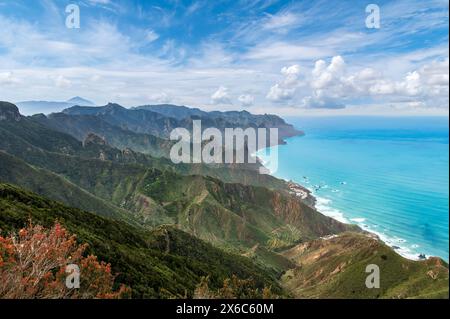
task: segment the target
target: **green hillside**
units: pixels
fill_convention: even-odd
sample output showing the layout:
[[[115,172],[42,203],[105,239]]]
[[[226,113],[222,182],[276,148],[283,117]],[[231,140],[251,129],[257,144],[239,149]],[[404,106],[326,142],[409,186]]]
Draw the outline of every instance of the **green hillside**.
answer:
[[[448,265],[441,258],[432,258],[421,261],[413,261],[402,257],[389,247],[377,239],[362,234],[350,233],[345,233],[329,239],[320,239],[299,245],[287,251],[282,254],[297,264],[296,268],[287,272],[282,279],[283,286],[294,296],[298,298],[449,298],[449,276]],[[380,270],[380,288],[368,289],[365,284],[366,277],[370,274],[365,272],[366,266],[374,263]]]
[[[281,292],[273,274],[254,264],[247,258],[224,252],[173,227],[163,226],[150,231],[121,222],[65,206],[10,185],[0,183],[0,229],[3,235],[23,227],[30,221],[49,227],[57,220],[71,232],[77,235],[78,241],[89,244],[88,252],[97,255],[100,259],[112,264],[114,272],[119,274],[115,284],[125,284],[132,288],[133,296],[140,298],[151,298],[191,296],[197,284],[199,284],[202,276],[209,276],[211,285],[216,288],[221,288],[224,279],[235,275],[243,279],[252,278],[258,287],[271,287],[274,292]]]

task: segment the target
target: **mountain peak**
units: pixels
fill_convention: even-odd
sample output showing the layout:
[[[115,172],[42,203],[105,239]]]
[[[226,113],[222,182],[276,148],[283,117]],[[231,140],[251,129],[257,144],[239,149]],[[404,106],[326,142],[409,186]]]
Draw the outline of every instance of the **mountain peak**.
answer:
[[[21,117],[19,110],[16,105],[12,104],[12,103],[0,101],[0,121],[5,120],[16,121],[20,121]]]
[[[70,103],[83,106],[92,106],[96,105],[92,102],[86,99],[82,98],[78,96],[72,98],[68,100],[67,99],[67,103]]]
[[[108,110],[120,110],[127,109],[122,106],[116,103],[109,102],[108,104],[103,107],[103,109]]]

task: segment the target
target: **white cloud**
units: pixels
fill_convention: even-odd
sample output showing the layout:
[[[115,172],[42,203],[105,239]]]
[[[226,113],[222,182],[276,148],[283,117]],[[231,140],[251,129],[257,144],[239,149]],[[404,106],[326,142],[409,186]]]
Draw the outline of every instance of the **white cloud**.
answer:
[[[232,104],[228,89],[229,88],[223,87],[225,86],[220,86],[217,90],[211,97],[212,100],[214,104]]]
[[[331,85],[336,84],[339,80],[343,72],[345,67],[345,63],[341,56],[336,56],[332,58],[331,63],[327,66],[325,60],[320,60],[316,61],[315,66],[312,72],[312,76],[313,76],[312,80],[311,85],[314,89],[322,89]]]
[[[146,34],[146,40],[151,43],[152,42],[156,41],[159,37],[159,36],[156,32],[152,30],[148,30]]]
[[[290,89],[282,88],[279,84],[275,84],[275,85],[271,87],[266,97],[270,100],[275,102],[279,102],[283,101],[290,100],[294,97],[295,91],[296,90],[292,88]]]
[[[151,101],[155,101],[159,103],[166,104],[166,103],[170,103],[172,99],[169,94],[168,94],[165,92],[160,92],[162,93],[158,93],[152,94],[149,96],[149,98]]]
[[[373,95],[386,95],[395,93],[395,85],[391,81],[385,80],[379,80],[369,87],[369,93]]]
[[[95,5],[96,4],[103,4],[103,5],[111,3],[110,2],[110,0],[88,0],[88,2]]]
[[[274,15],[272,15],[268,14],[263,24],[263,29],[272,30],[277,30],[284,29],[298,25],[300,21],[300,19],[299,15],[297,15],[291,12],[281,12],[281,13]]]
[[[284,77],[282,81],[272,86],[266,96],[270,100],[276,102],[287,101],[293,99],[297,88],[299,84],[300,66],[296,64],[288,67],[284,67],[281,69],[281,73]]]
[[[72,86],[72,82],[68,79],[61,75],[59,75],[55,80],[55,86],[59,88],[65,89],[66,88],[70,88]]]
[[[334,108],[341,107],[355,99],[365,98],[368,102],[372,99],[382,100],[386,103],[397,103],[401,100],[406,101],[406,105],[417,107],[435,106],[444,106],[443,99],[448,98],[448,58],[443,61],[434,61],[424,65],[417,70],[410,71],[400,80],[385,77],[382,73],[371,68],[366,68],[349,72],[348,67],[342,57],[334,56],[328,66],[324,60],[317,60],[311,74],[310,85],[312,93],[302,99],[302,106],[313,108]]]
[[[238,99],[241,103],[241,105],[245,107],[252,106],[254,102],[254,97],[251,95],[247,94],[243,94],[239,96]]]
[[[433,99],[448,98],[449,92],[449,76],[448,67],[449,65],[448,58],[442,61],[433,61],[424,65],[418,69],[408,72],[401,80],[397,81],[391,79],[387,79],[380,76],[370,83],[368,90],[369,93],[375,96],[386,96],[410,98],[419,98],[423,102],[428,99],[428,104],[433,103]],[[419,105],[416,100],[414,105]],[[427,103],[421,103],[420,105],[426,105]]]
[[[335,51],[311,45],[309,46],[278,41],[262,42],[255,46],[246,53],[243,57],[243,59],[273,61],[281,61],[290,62],[294,61],[315,59],[319,57],[325,57],[333,54]]]
[[[202,5],[205,5],[200,2],[201,1],[197,1],[193,3],[186,8],[185,15],[189,16],[190,15],[194,14],[196,12],[200,9],[201,9]]]
[[[20,82],[19,79],[14,76],[12,72],[0,72],[0,85],[10,85],[17,84]]]
[[[300,73],[300,66],[296,64],[289,67],[283,67],[281,71],[281,72],[285,77],[285,78],[283,82],[284,86],[294,86],[298,84],[298,81]]]
[[[421,93],[422,89],[421,78],[420,74],[416,71],[412,71],[414,72],[410,72],[405,76],[404,81],[403,81],[397,84],[397,91],[406,95],[413,96],[419,95]]]

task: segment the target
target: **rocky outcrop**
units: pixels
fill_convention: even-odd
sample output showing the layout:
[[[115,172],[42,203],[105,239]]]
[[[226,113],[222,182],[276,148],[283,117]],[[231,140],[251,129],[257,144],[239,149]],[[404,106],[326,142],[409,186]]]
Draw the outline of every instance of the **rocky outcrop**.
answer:
[[[98,145],[103,146],[107,145],[107,143],[105,139],[93,133],[89,133],[86,137],[83,142],[83,146],[87,147],[86,146],[94,144],[94,145]]]
[[[16,105],[12,104],[12,103],[0,101],[0,121],[20,121],[21,117],[19,110]]]

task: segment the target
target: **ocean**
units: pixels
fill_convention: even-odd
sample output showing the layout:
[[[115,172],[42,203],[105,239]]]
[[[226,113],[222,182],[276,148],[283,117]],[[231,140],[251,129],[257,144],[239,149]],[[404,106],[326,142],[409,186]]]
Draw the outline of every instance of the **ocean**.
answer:
[[[278,146],[279,158],[277,171],[271,173],[277,177],[294,181],[310,189],[317,200],[317,208],[322,213],[344,222],[357,224],[364,229],[377,234],[381,239],[402,255],[411,259],[417,259],[419,255],[438,256],[449,261],[449,126],[447,117],[350,117],[317,117],[287,118],[286,120],[305,132],[305,136],[294,137],[287,140],[287,144]],[[268,159],[263,150],[256,153],[263,161]],[[266,163],[269,169],[273,169],[270,163]]]

